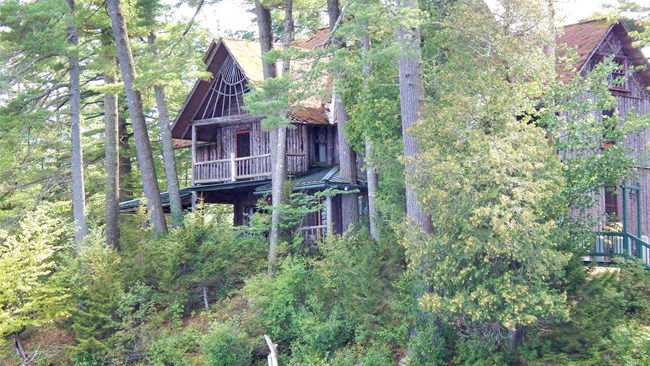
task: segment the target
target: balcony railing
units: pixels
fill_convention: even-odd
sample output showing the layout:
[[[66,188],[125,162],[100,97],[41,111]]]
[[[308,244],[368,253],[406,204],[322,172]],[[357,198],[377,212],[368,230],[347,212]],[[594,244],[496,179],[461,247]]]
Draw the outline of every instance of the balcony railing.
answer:
[[[589,256],[584,258],[587,261],[602,263],[606,263],[611,262],[613,257],[635,258],[641,261],[644,267],[650,268],[650,244],[639,238],[628,233],[616,232],[597,232],[595,239],[595,244],[592,251]]]
[[[193,183],[215,183],[250,179],[271,178],[271,159],[270,154],[236,158],[233,152],[229,159],[225,159],[196,162],[193,168]],[[287,154],[287,170],[288,174],[296,174],[307,171],[307,168],[304,154]]]

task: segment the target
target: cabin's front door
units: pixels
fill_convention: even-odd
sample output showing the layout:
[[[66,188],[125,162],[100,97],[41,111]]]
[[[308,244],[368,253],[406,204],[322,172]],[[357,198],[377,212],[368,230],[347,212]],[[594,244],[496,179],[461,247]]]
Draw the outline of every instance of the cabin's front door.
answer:
[[[235,153],[237,158],[250,157],[251,155],[250,132],[251,131],[241,131],[236,133],[236,149]]]

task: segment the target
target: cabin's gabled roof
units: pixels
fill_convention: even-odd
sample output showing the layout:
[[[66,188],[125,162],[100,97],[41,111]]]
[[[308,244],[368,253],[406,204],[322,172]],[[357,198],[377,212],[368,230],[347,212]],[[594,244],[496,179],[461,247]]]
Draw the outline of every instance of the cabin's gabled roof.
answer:
[[[228,55],[233,59],[246,78],[248,82],[253,88],[264,80],[260,46],[258,42],[237,39],[222,38],[212,41],[203,60],[206,65],[206,70],[212,74],[212,78],[208,80],[197,80],[179,113],[172,127],[172,137],[176,139],[187,140],[191,139],[190,123],[194,118],[197,111],[202,105],[204,98],[211,88],[211,84]],[[329,123],[326,109],[322,100],[316,96],[300,102],[300,106],[291,111],[291,119],[296,122],[319,124],[325,124]],[[298,48],[303,46],[297,43]]]
[[[599,47],[607,38],[611,34],[615,34],[621,42],[622,47],[625,54],[629,59],[632,65],[637,66],[645,66],[646,70],[638,71],[645,84],[650,86],[650,70],[647,59],[643,54],[640,49],[632,45],[633,41],[629,35],[627,27],[621,22],[611,23],[604,19],[587,21],[564,26],[559,29],[556,39],[556,43],[559,47],[556,48],[557,56],[564,56],[566,50],[565,46],[574,50],[578,57],[578,60],[573,67],[567,67],[567,64],[559,64],[556,71],[560,80],[567,82],[577,74],[580,75],[584,72],[589,59],[596,53]]]

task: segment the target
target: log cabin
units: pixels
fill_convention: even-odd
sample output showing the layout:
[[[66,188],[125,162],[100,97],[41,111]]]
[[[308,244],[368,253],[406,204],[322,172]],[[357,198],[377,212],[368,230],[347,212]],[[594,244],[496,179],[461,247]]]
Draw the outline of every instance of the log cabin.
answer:
[[[245,108],[244,95],[263,81],[263,72],[259,42],[222,38],[212,42],[204,58],[206,69],[213,76],[207,80],[197,80],[172,126],[172,134],[176,148],[190,148],[192,157],[191,186],[181,191],[184,206],[190,206],[192,201],[201,200],[206,203],[233,204],[234,225],[246,225],[255,211],[258,201],[270,192],[272,166],[269,132],[264,129],[262,124],[263,116],[250,115]],[[351,192],[362,192],[366,190],[363,181],[351,181],[342,176],[338,167],[339,162],[337,128],[329,110],[329,103],[317,97],[309,97],[290,111],[291,128],[287,129],[286,150],[287,173],[295,190],[310,193],[331,188]],[[340,233],[344,231],[341,215],[341,194],[324,198],[323,211],[308,214],[297,229],[308,239],[322,238],[326,233]],[[304,48],[315,48],[321,46],[327,37],[327,32],[322,30],[309,40],[295,45]],[[122,203],[122,211],[134,210],[139,200]],[[163,194],[163,202],[168,202],[167,195]],[[329,82],[321,80],[326,88]]]
[[[617,101],[614,110],[603,111],[601,118],[616,113],[620,118],[620,123],[625,123],[629,113],[640,115],[650,114],[650,70],[647,58],[639,48],[634,47],[626,25],[622,22],[610,23],[605,20],[593,20],[565,26],[559,30],[556,40],[560,50],[563,45],[575,51],[578,59],[574,69],[569,70],[560,64],[557,69],[558,77],[565,82],[575,77],[583,77],[599,63],[610,57],[619,67],[612,72],[610,91]],[[621,187],[603,187],[597,192],[593,193],[594,205],[582,214],[594,222],[593,231],[599,231],[611,221],[619,222],[623,231],[622,235],[601,233],[597,236],[594,254],[622,254],[639,257],[646,267],[650,267],[650,248],[647,244],[647,236],[650,231],[650,165],[650,160],[645,156],[650,146],[650,129],[646,129],[642,134],[628,137],[624,143],[628,151],[635,157],[636,163],[634,175],[629,182],[621,182]],[[603,260],[603,255],[598,255],[599,261]],[[640,241],[645,236],[645,242]]]

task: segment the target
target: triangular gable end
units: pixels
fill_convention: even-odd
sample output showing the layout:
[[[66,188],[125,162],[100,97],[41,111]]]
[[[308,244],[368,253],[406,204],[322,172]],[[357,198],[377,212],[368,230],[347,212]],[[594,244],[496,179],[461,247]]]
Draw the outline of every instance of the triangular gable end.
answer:
[[[632,45],[633,40],[629,37],[629,31],[624,23],[620,22],[612,24],[604,20],[592,20],[563,27],[560,35],[556,41],[560,44],[565,44],[569,47],[575,49],[579,58],[574,71],[566,70],[564,65],[558,65],[557,71],[561,80],[566,82],[577,74],[584,75],[598,62],[604,57],[609,55],[625,57],[631,66],[644,67],[644,70],[636,71],[632,77],[631,81],[638,84],[634,90],[644,92],[650,84],[650,69],[647,59],[640,50]]]
[[[245,93],[249,91],[249,83],[246,77],[230,54],[228,55],[219,69],[219,71],[212,79],[210,87],[204,96],[201,104],[194,114],[192,120],[203,120],[207,119],[234,116],[246,114],[243,108],[243,97]]]
[[[198,80],[187,98],[172,127],[172,138],[181,139],[187,140],[191,139],[191,121],[225,117],[233,117],[247,114],[243,107],[243,96],[250,88],[250,80],[244,70],[239,64],[224,39],[213,41],[208,50],[204,59],[206,70],[212,73],[212,77],[208,80]]]

